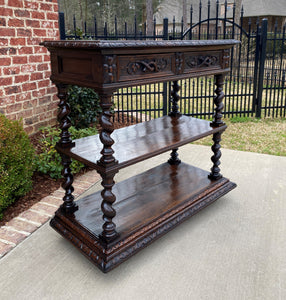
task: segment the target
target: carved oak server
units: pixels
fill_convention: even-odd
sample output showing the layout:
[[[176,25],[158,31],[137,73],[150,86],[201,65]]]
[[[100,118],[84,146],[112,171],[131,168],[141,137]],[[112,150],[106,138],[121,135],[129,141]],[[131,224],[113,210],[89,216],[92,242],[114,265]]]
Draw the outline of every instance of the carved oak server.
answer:
[[[234,40],[221,40],[219,41],[47,41],[42,43],[51,53],[52,74],[50,79],[57,85],[60,111],[58,116],[61,130],[61,137],[56,147],[62,157],[65,195],[62,204],[51,221],[51,226],[72,243],[105,273],[110,270],[186,219],[237,186],[221,175],[219,167],[221,154],[220,147],[221,133],[227,128],[222,119],[223,99],[224,95],[222,90],[224,74],[229,71],[229,49],[238,42]],[[171,93],[172,109],[168,116],[120,129],[114,131],[111,112],[113,92],[119,88],[163,81],[173,81],[173,89]],[[72,141],[68,130],[71,125],[69,117],[70,109],[67,99],[67,84],[73,84],[94,88],[100,96],[102,111],[100,122],[102,129],[99,135]],[[214,100],[215,107],[214,120],[211,122],[181,115],[179,111],[179,90],[178,79],[215,74],[216,96]],[[72,188],[73,178],[70,168],[71,158],[76,159],[96,169],[102,178],[103,190],[75,202]],[[213,135],[212,158],[213,166],[210,173],[181,162],[177,154],[178,147],[211,134]],[[115,185],[114,176],[120,169],[167,151],[171,151],[171,158],[165,163]]]

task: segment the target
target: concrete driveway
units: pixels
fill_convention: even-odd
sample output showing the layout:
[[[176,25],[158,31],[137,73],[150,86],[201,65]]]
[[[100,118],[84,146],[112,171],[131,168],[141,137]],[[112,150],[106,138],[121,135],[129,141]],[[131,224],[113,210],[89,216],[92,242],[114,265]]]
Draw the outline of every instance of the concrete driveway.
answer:
[[[39,229],[0,260],[0,299],[6,299],[133,299],[213,299],[217,300],[266,299],[286,299],[286,157],[278,157],[223,149],[221,161],[222,174],[237,183],[238,187],[130,259],[108,274],[103,274],[71,245],[46,224]],[[186,145],[179,150],[180,158],[184,161],[207,170],[211,167],[210,157],[212,153],[209,148],[204,146]],[[167,160],[169,155],[165,154],[121,170],[115,179],[119,181]],[[97,183],[91,190],[102,188]]]

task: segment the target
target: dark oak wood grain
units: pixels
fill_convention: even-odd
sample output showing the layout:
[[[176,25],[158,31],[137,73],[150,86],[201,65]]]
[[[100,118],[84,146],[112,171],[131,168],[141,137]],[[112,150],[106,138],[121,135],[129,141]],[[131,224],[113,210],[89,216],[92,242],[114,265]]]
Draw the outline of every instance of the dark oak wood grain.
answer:
[[[239,43],[235,40],[208,40],[204,41],[96,41],[48,41],[41,43],[51,52],[52,71],[51,80],[55,83],[75,84],[94,88],[98,91],[102,91],[130,86],[158,82],[179,80],[184,78],[221,73],[225,73],[229,71],[229,67],[227,63],[228,58],[225,54],[225,50],[230,49],[234,44]]]
[[[220,147],[221,134],[227,128],[222,119],[224,74],[229,71],[229,49],[238,42],[234,40],[209,40],[207,41],[49,41],[42,43],[50,51],[52,69],[51,80],[58,86],[59,108],[59,118],[62,137],[56,147],[62,157],[65,195],[64,202],[51,221],[51,226],[78,248],[81,252],[104,272],[109,271],[194,214],[237,186],[221,175],[219,167],[221,154]],[[172,108],[168,116],[114,131],[112,120],[112,95],[116,89],[125,87],[173,80],[171,96]],[[102,130],[98,135],[71,141],[68,129],[71,125],[69,118],[70,111],[66,91],[67,83],[94,88],[99,95],[102,111],[100,122]],[[215,74],[216,95],[214,99],[215,111],[213,122],[182,116],[179,110],[179,90],[178,79]],[[71,158],[76,159],[97,170],[101,177],[103,190],[75,202],[72,188],[73,178],[70,168]],[[212,149],[214,153],[212,157],[213,166],[210,173],[183,163],[178,157],[177,151],[180,146],[212,134],[214,143]],[[171,156],[168,162],[118,184],[114,183],[114,177],[119,169],[171,150]]]
[[[113,219],[117,225],[117,229],[120,235],[110,243],[106,244],[100,238],[102,220],[100,206],[101,197],[100,192],[95,193],[77,201],[79,208],[72,217],[63,216],[61,209],[57,212],[55,218],[51,221],[51,225],[65,237],[73,242],[80,250],[84,254],[103,271],[107,272],[121,263],[129,257],[161,236],[204,207],[208,205],[237,186],[224,177],[219,180],[208,180],[208,172],[186,164],[172,165],[165,163],[115,185],[113,191],[119,198],[114,206],[118,215]]]
[[[173,166],[165,163],[115,185],[113,191],[117,196],[117,200],[113,207],[117,212],[114,222],[116,223],[118,232],[120,232],[120,239],[125,239],[133,233],[141,229],[169,212],[179,210],[189,202],[190,197],[194,203],[197,200],[196,195],[203,193],[208,193],[229,180],[224,178],[221,182],[208,179],[208,172],[183,163],[177,166]],[[101,197],[101,193],[99,192],[78,201],[79,209],[74,215],[76,221],[83,225],[95,236],[99,236],[101,232],[102,216],[100,207]]]
[[[163,117],[146,122],[115,130],[111,136],[114,141],[113,148],[115,158],[118,162],[117,168],[119,169],[170,150],[181,146],[204,137],[226,129],[226,125],[217,128],[210,126],[211,122],[186,116],[182,116],[175,120],[168,116]],[[96,135],[76,140],[74,139],[75,147],[71,149],[62,148],[58,148],[59,151],[65,153],[78,160],[96,169],[100,169],[97,163],[101,156],[100,152],[102,145],[98,135]],[[110,170],[115,169],[110,167]]]

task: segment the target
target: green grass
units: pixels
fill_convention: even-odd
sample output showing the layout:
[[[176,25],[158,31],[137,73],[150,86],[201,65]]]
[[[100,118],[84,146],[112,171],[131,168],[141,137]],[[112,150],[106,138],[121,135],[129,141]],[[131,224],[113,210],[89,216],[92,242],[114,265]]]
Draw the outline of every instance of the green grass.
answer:
[[[213,77],[200,77],[180,81],[181,89],[179,93],[181,99],[179,103],[181,111],[187,114],[195,115],[197,113],[206,113],[213,110],[213,103],[212,99],[215,97]],[[158,113],[150,112],[153,108],[163,108],[163,83],[157,83],[155,84],[126,88],[119,90],[119,95],[115,95],[114,99],[115,107],[121,110],[140,110],[154,118],[158,117]],[[225,94],[224,105],[224,111],[228,113],[232,116],[237,112],[242,111],[251,111],[253,104],[253,84],[242,80],[239,82],[226,82],[223,89]],[[261,117],[285,117],[285,96],[286,90],[270,90],[264,89],[262,95],[262,101],[261,106],[279,107],[281,108],[270,108],[266,111],[263,109],[261,113]]]
[[[237,117],[224,120],[228,126],[227,130],[222,135],[222,140],[220,144],[224,148],[236,150],[245,151],[268,154],[280,156],[286,156],[286,119],[260,119],[245,117],[247,118],[242,118]],[[198,141],[194,142],[194,144],[208,145],[208,146],[212,145],[212,137],[207,137]]]
[[[282,108],[278,109],[269,109],[269,117],[264,115],[264,111],[262,111],[262,118],[258,119],[249,117],[236,116],[225,120],[229,128],[223,133],[221,145],[225,148],[246,151],[269,154],[273,155],[286,156],[286,119],[280,116],[285,116],[285,111]],[[181,100],[179,102],[180,110],[186,113],[194,114],[198,112],[213,111],[213,107],[214,87],[212,78],[195,78],[190,80],[182,80],[180,84],[185,87],[180,91]],[[135,95],[127,97],[127,89],[123,89],[124,95],[120,96],[116,96],[114,100],[117,107],[123,108],[128,110],[137,109],[142,111],[143,115],[147,116],[146,120],[159,117],[158,113],[147,111],[156,105],[158,109],[163,107],[163,99],[162,94],[158,94],[155,102],[153,91],[160,92],[163,88],[162,83],[129,88],[128,93],[141,93],[141,101],[139,95]],[[251,110],[252,96],[247,95],[243,96],[239,96],[240,93],[246,92],[246,94],[251,93],[253,85],[248,83],[232,84],[228,83],[225,87],[225,93],[234,96],[225,97],[224,102],[225,106],[224,111],[230,111]],[[274,97],[274,91],[270,92],[264,89],[262,106],[269,104],[282,105],[285,100],[285,93],[275,93],[275,103],[269,103],[271,93],[273,93],[272,98]],[[201,144],[210,146],[213,143],[211,137],[206,138],[196,142],[196,144]],[[184,96],[189,94],[190,89],[192,97],[196,98],[202,96],[201,100],[192,98],[188,101],[184,101]],[[269,119],[271,116],[276,118]]]

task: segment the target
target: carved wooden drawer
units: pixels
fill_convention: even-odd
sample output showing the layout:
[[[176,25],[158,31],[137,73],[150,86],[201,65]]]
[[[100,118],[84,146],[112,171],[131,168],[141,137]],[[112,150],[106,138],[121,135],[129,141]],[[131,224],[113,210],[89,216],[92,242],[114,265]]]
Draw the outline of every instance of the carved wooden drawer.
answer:
[[[116,88],[157,82],[168,81],[190,77],[195,77],[203,75],[211,75],[219,72],[224,73],[229,71],[228,60],[229,62],[229,50],[233,44],[233,40],[222,40],[218,41],[148,41],[148,43],[141,41],[98,41],[76,42],[78,41],[46,42],[42,43],[51,51],[52,73],[51,79],[54,83],[58,82],[72,84],[77,84],[98,89]],[[79,48],[83,48],[79,53]]]
[[[140,79],[152,78],[160,76],[166,76],[174,74],[174,69],[172,65],[174,61],[174,56],[172,53],[168,54],[148,55],[123,56],[118,56],[117,64],[118,66],[118,81],[122,82],[128,80],[142,78]]]

